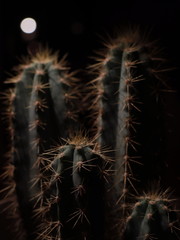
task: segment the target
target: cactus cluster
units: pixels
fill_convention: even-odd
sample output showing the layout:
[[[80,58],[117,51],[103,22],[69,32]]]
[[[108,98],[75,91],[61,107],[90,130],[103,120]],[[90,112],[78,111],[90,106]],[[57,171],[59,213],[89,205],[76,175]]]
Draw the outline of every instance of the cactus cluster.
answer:
[[[38,52],[19,67],[17,76],[5,81],[11,85],[1,95],[2,111],[1,124],[4,128],[4,139],[6,146],[2,152],[0,162],[1,169],[0,176],[0,216],[9,224],[8,229],[17,240],[68,240],[123,239],[127,240],[178,239],[178,219],[173,201],[164,190],[159,192],[158,188],[153,192],[145,193],[145,188],[150,182],[157,181],[161,183],[165,166],[159,155],[163,133],[160,96],[162,88],[167,86],[161,75],[162,70],[160,66],[163,60],[158,54],[158,49],[153,43],[148,41],[137,31],[130,31],[107,44],[96,64],[90,67],[92,79],[86,82],[75,77],[74,73],[70,71],[64,58],[59,62],[57,54],[53,54],[48,50]]]

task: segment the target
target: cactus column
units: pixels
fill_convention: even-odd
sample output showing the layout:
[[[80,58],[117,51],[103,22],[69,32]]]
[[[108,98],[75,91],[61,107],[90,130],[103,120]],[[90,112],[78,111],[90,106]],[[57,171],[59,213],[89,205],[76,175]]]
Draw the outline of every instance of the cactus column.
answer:
[[[79,92],[77,89],[76,79],[69,73],[64,61],[58,62],[57,56],[52,54],[48,51],[43,52],[39,52],[26,63],[20,67],[19,74],[8,82],[15,84],[15,88],[7,93],[6,97],[10,104],[8,112],[5,113],[11,122],[11,126],[9,126],[11,133],[11,137],[13,142],[13,146],[10,150],[9,157],[9,162],[13,169],[15,169],[12,173],[8,170],[7,174],[15,188],[9,190],[6,195],[10,194],[17,197],[23,221],[27,228],[32,232],[32,224],[29,224],[32,214],[33,202],[29,201],[39,190],[39,186],[33,183],[38,173],[41,174],[38,169],[36,163],[41,153],[54,146],[59,142],[63,142],[62,138],[67,138],[70,130],[80,127],[76,124],[77,114],[75,106]],[[9,204],[9,211],[12,211],[11,204]],[[8,197],[7,200],[7,206],[8,204]]]
[[[105,185],[104,172],[108,171],[106,167],[108,159],[104,157],[99,151],[96,145],[81,135],[78,135],[68,140],[66,145],[56,148],[42,154],[41,159],[41,163],[44,167],[42,170],[42,174],[39,180],[41,187],[40,193],[36,195],[36,202],[38,207],[34,211],[41,223],[39,226],[38,233],[41,237],[41,239],[59,239],[60,236],[63,239],[97,239],[103,239],[104,231],[104,199]]]

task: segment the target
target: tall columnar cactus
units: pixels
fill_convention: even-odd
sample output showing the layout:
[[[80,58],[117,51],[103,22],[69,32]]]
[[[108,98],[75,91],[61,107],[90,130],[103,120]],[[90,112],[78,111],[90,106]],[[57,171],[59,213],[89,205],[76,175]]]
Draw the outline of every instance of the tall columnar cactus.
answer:
[[[161,150],[160,138],[162,138],[160,127],[161,115],[159,97],[160,91],[164,84],[159,74],[161,70],[157,67],[162,60],[157,54],[157,49],[136,31],[124,35],[107,45],[107,50],[94,68],[98,73],[97,77],[86,83],[77,79],[69,71],[64,59],[59,62],[57,56],[47,51],[38,53],[20,67],[18,76],[8,81],[14,87],[1,94],[1,99],[4,105],[2,121],[5,127],[5,140],[7,144],[0,164],[0,197],[0,216],[5,216],[6,221],[13,222],[13,234],[17,240],[69,240],[124,239],[131,240],[164,239],[168,235],[169,239],[176,237],[172,230],[179,227],[173,223],[177,220],[169,198],[164,193],[154,192],[141,197],[145,186],[151,181],[163,178],[164,162],[158,159],[158,151]],[[137,198],[138,202],[134,204]]]
[[[6,100],[11,104],[6,111],[5,114],[11,124],[8,129],[11,136],[13,146],[9,151],[9,161],[5,164],[5,168],[12,169],[12,171],[6,171],[7,175],[2,176],[6,179],[11,177],[11,189],[5,188],[3,189],[7,196],[17,194],[17,196],[21,213],[24,219],[24,223],[30,231],[32,224],[28,224],[32,214],[32,207],[29,199],[31,199],[35,192],[38,192],[36,185],[31,186],[38,171],[38,169],[33,167],[40,155],[46,150],[50,148],[63,139],[68,137],[69,132],[73,128],[79,128],[78,124],[75,124],[77,114],[74,106],[77,99],[78,92],[77,87],[76,80],[73,75],[68,73],[64,60],[59,63],[56,55],[52,55],[47,51],[42,53],[40,52],[27,63],[21,66],[20,73],[17,77],[13,78],[10,82],[15,84],[15,88],[9,91],[5,96]],[[8,198],[6,202],[8,206]],[[10,173],[14,176],[9,176]],[[11,203],[11,198],[9,200]]]
[[[162,93],[167,87],[165,79],[161,77],[164,70],[161,65],[165,60],[158,55],[159,52],[154,42],[150,42],[136,31],[119,37],[110,44],[106,44],[106,50],[101,52],[101,56],[96,63],[91,68],[97,77],[90,82],[87,89],[88,95],[86,105],[90,113],[87,117],[87,124],[90,134],[98,136],[99,145],[108,149],[107,153],[114,161],[114,175],[111,179],[110,183],[111,194],[108,199],[117,211],[113,211],[109,210],[112,224],[112,231],[108,235],[113,235],[116,231],[114,226],[118,226],[116,217],[118,210],[120,215],[126,216],[129,204],[132,200],[134,195],[138,195],[148,183],[155,179],[158,180],[164,178],[165,163],[159,153],[162,149],[163,131],[162,133],[163,118],[162,114],[163,106],[160,98]]]
[[[153,123],[155,130],[158,125],[157,132],[161,130],[159,123],[160,110],[158,100],[160,90],[165,87],[165,83],[161,80],[158,67],[163,60],[157,56],[157,50],[156,46],[140,36],[138,32],[134,32],[118,38],[107,45],[106,51],[102,52],[102,56],[97,63],[91,68],[98,71],[98,76],[89,85],[89,98],[92,102],[92,106],[96,106],[93,110],[89,107],[95,118],[91,118],[92,131],[99,135],[99,142],[101,146],[105,146],[109,149],[109,153],[115,161],[114,168],[115,172],[114,183],[116,188],[117,202],[122,201],[125,208],[126,197],[133,192],[136,194],[138,193],[133,183],[138,174],[141,174],[135,166],[135,164],[148,165],[152,167],[149,158],[156,154],[159,149],[158,140],[154,140],[155,149],[148,150],[147,146],[153,136],[152,132],[148,135],[149,139],[145,138],[143,131],[147,128],[151,129]],[[153,177],[158,178],[160,171],[149,174],[147,170],[146,175],[148,182]],[[96,96],[92,99],[92,94],[97,90]],[[160,159],[158,164],[162,167]],[[136,173],[132,172],[135,168]],[[157,137],[162,137],[157,134]],[[153,121],[156,121],[155,125]]]

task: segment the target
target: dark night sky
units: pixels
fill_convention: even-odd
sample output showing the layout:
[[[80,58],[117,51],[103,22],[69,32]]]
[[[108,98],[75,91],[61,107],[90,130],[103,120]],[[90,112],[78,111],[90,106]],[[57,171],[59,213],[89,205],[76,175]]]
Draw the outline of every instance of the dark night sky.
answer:
[[[178,34],[180,25],[179,20],[180,20],[179,13],[180,5],[179,0],[159,1],[142,0],[106,1],[102,3],[99,1],[69,1],[30,1],[23,1],[20,3],[13,1],[10,3],[4,0],[0,2],[0,13],[1,21],[0,29],[1,41],[0,45],[1,55],[1,68],[8,69],[18,62],[17,57],[27,53],[27,48],[35,42],[46,44],[54,50],[60,50],[60,54],[68,53],[70,62],[73,68],[84,68],[89,61],[88,56],[92,55],[94,49],[98,49],[102,47],[101,41],[98,35],[105,36],[114,32],[116,28],[128,25],[136,24],[141,26],[146,29],[151,29],[156,38],[160,38],[168,54],[173,61],[178,60],[177,55],[180,51]],[[33,17],[37,22],[38,27],[36,37],[30,41],[25,40],[19,27],[20,21],[26,17]]]

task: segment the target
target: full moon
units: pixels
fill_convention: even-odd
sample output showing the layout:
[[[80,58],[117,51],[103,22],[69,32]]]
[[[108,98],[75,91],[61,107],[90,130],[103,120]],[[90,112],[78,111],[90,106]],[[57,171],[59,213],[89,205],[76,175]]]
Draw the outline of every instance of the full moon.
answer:
[[[28,34],[32,33],[36,30],[37,26],[36,21],[32,18],[26,18],[22,20],[20,24],[20,27],[23,32]]]

